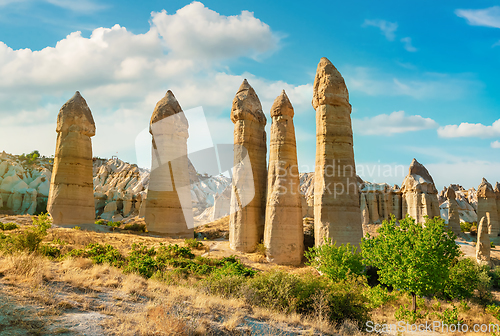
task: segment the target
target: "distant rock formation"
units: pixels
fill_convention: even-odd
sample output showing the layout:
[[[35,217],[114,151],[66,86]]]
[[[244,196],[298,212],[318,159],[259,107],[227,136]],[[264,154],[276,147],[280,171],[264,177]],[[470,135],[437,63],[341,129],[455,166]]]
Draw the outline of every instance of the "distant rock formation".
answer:
[[[353,138],[350,114],[351,110],[348,91],[343,78],[339,72],[327,58],[322,58],[318,65],[315,78],[312,104],[316,112],[316,153],[314,199],[314,214],[315,242],[316,246],[323,244],[325,238],[330,238],[339,245],[349,243],[355,246],[359,246],[363,235],[359,196],[356,174],[353,147]]]
[[[68,227],[72,227],[84,224],[94,224],[95,218],[94,201],[92,179],[92,148],[91,137],[95,135],[95,124],[90,110],[85,100],[77,90],[74,96],[63,105],[59,112],[57,122],[57,138],[54,163],[51,180],[47,209],[53,219],[53,225]]]
[[[157,104],[153,112],[150,123],[150,132],[152,136],[152,162],[149,186],[146,199],[145,220],[148,231],[161,234],[169,237],[182,238],[194,238],[194,228],[187,154],[188,122],[178,102],[170,90],[166,94]]]
[[[476,258],[477,262],[481,265],[491,265],[490,254],[491,246],[488,231],[488,225],[485,217],[483,216],[481,219],[477,229],[478,231],[477,237],[476,252]]]
[[[448,205],[448,216],[447,221],[449,229],[451,229],[458,237],[462,234],[460,226],[460,219],[458,209],[458,204],[456,200],[456,194],[453,188],[451,186],[447,188],[445,195]]]
[[[496,194],[491,185],[484,177],[481,183],[478,188],[477,193],[477,198],[478,202],[477,209],[477,214],[478,218],[485,217],[485,222],[488,228],[488,232],[491,237],[497,237],[500,231],[500,225],[498,216],[498,212],[496,198]]]
[[[300,193],[300,184],[297,160],[297,152],[294,126],[293,122],[294,110],[284,90],[273,103],[271,110],[272,123],[270,133],[270,151],[268,175],[267,198],[264,239],[264,244],[266,248],[267,259],[272,262],[280,264],[301,265],[304,248],[304,240],[302,214],[302,207]]]
[[[424,216],[428,216],[430,219],[440,215],[439,205],[437,191],[432,178],[426,168],[415,159],[414,158],[409,168],[409,173],[404,180],[401,188],[402,198],[402,216],[408,214],[416,220],[416,222],[422,223],[425,222]]]
[[[233,101],[231,112],[231,120],[235,124],[234,133],[234,156],[233,183],[231,199],[231,209],[229,227],[229,233],[230,247],[234,250],[245,252],[253,252],[262,239],[264,231],[266,195],[267,172],[266,161],[266,135],[265,131],[266,119],[258,97],[254,90],[245,79],[241,85]],[[241,164],[248,155],[250,165]]]
[[[0,209],[15,214],[27,214],[32,215],[36,213],[45,212],[47,207],[48,196],[50,188],[51,171],[45,167],[51,167],[50,159],[46,158],[41,158],[37,161],[43,161],[43,165],[39,165],[29,164],[18,156],[11,155],[4,152],[0,154]]]

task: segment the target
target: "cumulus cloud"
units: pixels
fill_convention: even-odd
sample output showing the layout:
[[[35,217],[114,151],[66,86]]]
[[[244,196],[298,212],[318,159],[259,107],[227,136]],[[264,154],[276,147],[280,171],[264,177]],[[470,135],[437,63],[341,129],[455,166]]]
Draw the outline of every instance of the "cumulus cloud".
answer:
[[[257,56],[270,50],[274,50],[278,45],[279,37],[271,31],[270,27],[255,17],[252,12],[242,11],[240,15],[232,16],[224,16],[207,8],[200,2],[193,3],[177,11],[174,15],[170,15],[164,10],[158,13],[153,13],[152,21],[168,48],[176,55],[197,59],[216,58],[230,58],[245,55]]]
[[[500,142],[497,140],[495,141],[490,144],[491,146],[491,147],[496,149],[500,148]]]
[[[452,100],[462,98],[464,96],[472,93],[482,86],[480,82],[472,78],[467,74],[456,74],[424,73],[417,78],[407,77],[398,77],[366,67],[346,68],[344,77],[350,91],[357,91],[362,92],[371,96],[409,96],[418,99],[435,99],[435,98]]]
[[[500,6],[494,6],[489,8],[483,9],[457,9],[455,12],[456,15],[465,19],[469,25],[491,27],[496,28],[500,28]]]
[[[484,125],[480,123],[470,123],[466,122],[459,125],[448,125],[438,128],[438,135],[444,138],[469,137],[487,138],[496,137],[500,137],[500,118],[491,125]]]
[[[356,133],[367,135],[374,135],[389,136],[395,134],[428,129],[437,128],[438,124],[431,118],[425,118],[419,115],[406,115],[404,111],[396,111],[389,114],[381,114],[370,118],[358,119],[353,119],[353,127]]]
[[[381,32],[386,38],[386,39],[390,41],[394,41],[395,37],[395,32],[398,28],[398,24],[397,23],[393,23],[383,20],[367,20],[369,19],[365,20],[362,26],[365,27],[371,26],[379,28]]]
[[[412,44],[412,39],[410,37],[406,37],[401,39],[401,42],[403,42],[405,50],[407,50],[409,52],[415,52],[418,50]]]

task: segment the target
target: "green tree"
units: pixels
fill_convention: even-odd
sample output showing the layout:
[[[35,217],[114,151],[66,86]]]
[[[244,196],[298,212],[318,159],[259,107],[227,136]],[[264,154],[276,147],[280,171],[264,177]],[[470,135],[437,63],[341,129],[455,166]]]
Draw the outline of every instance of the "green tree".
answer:
[[[393,215],[390,221],[384,221],[377,231],[380,235],[371,238],[369,234],[362,240],[361,248],[365,263],[378,267],[379,281],[384,284],[392,286],[396,289],[409,292],[412,296],[412,311],[416,313],[416,296],[430,295],[442,291],[449,276],[450,269],[455,260],[461,254],[459,246],[455,242],[456,237],[451,231],[447,230],[444,220],[438,217],[431,219],[427,218],[425,223],[415,223],[414,219],[408,216],[397,223]]]

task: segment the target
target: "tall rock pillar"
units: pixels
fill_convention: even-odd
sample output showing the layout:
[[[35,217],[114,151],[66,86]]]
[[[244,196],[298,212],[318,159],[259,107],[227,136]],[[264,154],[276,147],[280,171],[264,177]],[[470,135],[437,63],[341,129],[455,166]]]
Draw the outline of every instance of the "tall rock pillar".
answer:
[[[150,132],[152,136],[152,164],[148,191],[145,203],[145,221],[147,225],[148,231],[174,238],[193,238],[194,234],[193,227],[193,220],[187,152],[188,122],[178,102],[170,90],[166,94],[157,104],[152,115],[150,123]]]
[[[487,225],[488,229],[489,236],[492,238],[497,237],[500,231],[500,225],[498,216],[498,212],[496,198],[496,194],[493,189],[490,183],[484,178],[478,188],[477,193],[477,218],[479,219],[485,216],[485,225]]]
[[[449,207],[448,208],[448,226],[457,236],[461,236],[462,234],[460,226],[460,219],[458,209],[458,204],[456,200],[456,194],[453,188],[451,186],[446,189],[445,196],[448,202]]]
[[[353,138],[350,114],[351,110],[348,93],[343,77],[327,58],[322,58],[318,65],[314,85],[314,91],[312,104],[316,111],[316,149],[314,206],[315,240],[316,246],[323,244],[325,238],[332,238],[338,245],[349,243],[359,247],[363,234],[361,220],[361,215],[353,149]]]
[[[56,148],[47,208],[53,220],[54,225],[65,227],[72,227],[84,224],[95,224],[95,213],[93,189],[93,169],[91,137],[95,135],[95,124],[90,110],[84,98],[77,91],[74,96],[63,105],[58,114],[56,131],[57,135]]]
[[[296,143],[294,126],[293,122],[294,110],[284,90],[276,99],[271,109],[272,122],[270,140],[270,152],[268,176],[266,213],[264,239],[268,260],[280,264],[299,265],[302,259],[304,244],[300,187],[299,172],[298,172]]]
[[[265,218],[267,173],[266,160],[266,135],[265,131],[266,119],[258,97],[254,90],[245,79],[241,85],[233,101],[231,112],[231,120],[235,124],[234,133],[234,159],[235,167],[233,168],[231,202],[230,208],[229,235],[230,247],[234,250],[245,252],[253,252],[263,238]]]

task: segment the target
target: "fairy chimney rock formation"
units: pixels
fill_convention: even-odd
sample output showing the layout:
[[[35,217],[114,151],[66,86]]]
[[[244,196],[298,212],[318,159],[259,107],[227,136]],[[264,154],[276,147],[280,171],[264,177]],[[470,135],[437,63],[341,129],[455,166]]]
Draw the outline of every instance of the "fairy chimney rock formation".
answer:
[[[47,210],[51,215],[54,225],[65,227],[72,227],[87,224],[93,224],[95,220],[94,198],[93,191],[93,169],[91,137],[95,135],[95,124],[90,110],[84,98],[78,92],[63,105],[58,114],[56,131],[57,135],[56,148],[47,206]]]
[[[193,217],[190,188],[187,152],[188,122],[178,102],[170,90],[166,94],[157,104],[152,115],[150,123],[150,132],[152,136],[152,163],[149,186],[145,203],[145,220],[148,231],[175,238],[193,238],[194,234],[193,227]]]
[[[343,78],[339,72],[327,58],[322,58],[318,65],[313,88],[314,90],[312,104],[316,112],[316,152],[314,198],[314,219],[315,241],[316,246],[323,244],[325,239],[331,238],[337,245],[349,243],[358,247],[363,235],[359,195],[353,149],[353,138],[350,114],[351,110],[348,91]]]
[[[403,218],[407,214],[414,218],[417,222],[421,223],[425,222],[424,216],[428,216],[430,219],[440,215],[440,212],[438,198],[438,194],[433,180],[426,168],[415,159],[414,158],[409,168],[409,173],[405,178],[401,187],[402,199],[402,214]]]
[[[263,238],[264,231],[267,175],[266,158],[266,135],[265,131],[266,119],[258,97],[254,90],[245,79],[241,85],[233,101],[231,112],[231,119],[234,124],[234,166],[233,170],[229,228],[229,235],[230,247],[234,250],[245,252],[252,252]]]
[[[303,231],[299,173],[298,171],[295,133],[293,121],[294,110],[284,90],[281,95],[277,97],[271,109],[272,125],[271,123],[269,170],[268,171],[267,200],[264,239],[268,260],[280,264],[297,265],[301,263],[303,251]]]
[[[448,227],[458,236],[462,234],[460,226],[460,220],[458,208],[458,204],[456,200],[456,194],[453,188],[450,185],[447,189],[444,195],[448,203]]]
[[[476,258],[477,262],[481,265],[490,265],[491,261],[490,260],[490,252],[491,248],[490,241],[488,233],[488,228],[487,224],[486,217],[482,217],[477,230],[478,230],[476,249]]]
[[[478,188],[477,193],[477,215],[478,219],[484,216],[490,237],[497,237],[500,231],[499,216],[498,212],[497,203],[497,195],[490,184],[484,177],[481,183]]]

